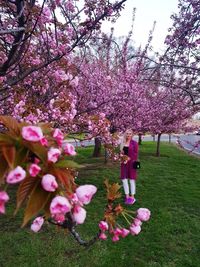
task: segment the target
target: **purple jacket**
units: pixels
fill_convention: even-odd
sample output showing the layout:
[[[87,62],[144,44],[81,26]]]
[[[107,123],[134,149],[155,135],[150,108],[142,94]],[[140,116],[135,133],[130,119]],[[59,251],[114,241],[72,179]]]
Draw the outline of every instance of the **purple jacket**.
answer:
[[[121,163],[121,176],[120,174],[121,179],[129,178],[130,179],[137,179],[137,170],[132,167],[133,162],[137,160],[138,158],[138,143],[136,141],[132,140],[131,139],[129,146],[128,157],[129,155],[130,160],[125,164]]]

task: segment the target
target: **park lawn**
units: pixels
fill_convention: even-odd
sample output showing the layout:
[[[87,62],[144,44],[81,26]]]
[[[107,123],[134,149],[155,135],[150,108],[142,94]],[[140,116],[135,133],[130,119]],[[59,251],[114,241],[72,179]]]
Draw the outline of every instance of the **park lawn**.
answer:
[[[200,163],[200,159],[193,157],[171,145],[165,143],[161,143],[161,158],[154,157],[155,143],[151,142],[144,142],[140,148],[140,158],[142,165],[137,183],[137,202],[132,206],[127,208],[134,210],[140,207],[150,208],[152,215],[151,220],[142,225],[142,232],[137,236],[129,236],[114,244],[111,240],[99,241],[89,248],[80,247],[73,238],[62,230],[58,229],[51,225],[45,225],[39,233],[32,233],[29,228],[21,229],[20,224],[22,220],[22,211],[14,219],[12,215],[14,208],[15,189],[9,192],[12,198],[7,207],[7,214],[0,217],[0,267],[17,267],[34,266],[49,267],[53,266],[70,267],[138,267],[200,267]],[[102,217],[105,203],[105,193],[103,182],[106,177],[115,182],[119,181],[119,165],[109,163],[106,167],[103,163],[103,158],[95,159],[91,157],[92,147],[78,149],[77,161],[86,166],[79,171],[77,183],[81,184],[90,183],[98,186],[98,191],[90,204],[86,207],[88,214],[85,224],[78,227],[83,238],[91,239],[98,229],[97,224]],[[121,221],[125,227],[127,221]]]

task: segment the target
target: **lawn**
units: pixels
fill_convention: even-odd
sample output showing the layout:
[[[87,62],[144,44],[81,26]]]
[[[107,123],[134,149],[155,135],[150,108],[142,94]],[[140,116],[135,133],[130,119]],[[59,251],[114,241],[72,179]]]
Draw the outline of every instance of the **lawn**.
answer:
[[[161,158],[154,157],[155,143],[151,142],[144,142],[140,148],[140,158],[142,165],[137,183],[137,202],[129,208],[135,210],[140,207],[150,208],[152,215],[151,220],[143,224],[142,231],[137,237],[129,236],[114,244],[111,240],[99,241],[89,248],[80,247],[71,236],[62,230],[58,229],[51,225],[45,225],[39,233],[32,233],[29,228],[21,229],[22,212],[15,217],[12,216],[14,208],[15,189],[8,190],[12,198],[7,207],[7,214],[0,217],[0,267],[7,267],[33,267],[37,266],[46,267],[56,266],[67,267],[156,267],[200,267],[200,163],[200,159],[193,157],[171,145],[165,143],[161,143]],[[98,190],[92,202],[86,207],[88,214],[85,224],[78,228],[84,239],[91,239],[98,229],[98,222],[102,218],[105,202],[105,193],[103,182],[106,177],[115,182],[119,181],[119,164],[110,164],[104,165],[103,158],[95,159],[91,157],[92,147],[79,149],[77,158],[77,162],[84,164],[86,168],[80,169],[77,181],[78,184],[90,183],[97,186]]]

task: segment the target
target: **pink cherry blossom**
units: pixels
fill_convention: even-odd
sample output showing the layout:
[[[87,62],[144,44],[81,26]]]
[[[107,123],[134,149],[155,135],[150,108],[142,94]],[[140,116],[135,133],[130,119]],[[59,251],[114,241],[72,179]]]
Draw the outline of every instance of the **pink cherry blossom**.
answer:
[[[8,192],[2,191],[0,193],[0,213],[5,214],[5,204],[9,199],[9,197],[7,193]]]
[[[122,233],[121,229],[117,227],[117,228],[113,230],[114,235],[121,235]]]
[[[138,235],[139,234],[141,230],[141,226],[137,225],[139,226],[133,225],[131,225],[130,230],[131,234],[134,235]]]
[[[41,170],[40,166],[38,166],[38,165],[33,163],[33,164],[30,165],[29,169],[29,173],[32,177],[36,177]]]
[[[100,221],[99,226],[99,228],[103,231],[107,231],[109,227],[107,222],[105,221]]]
[[[150,218],[151,213],[150,210],[149,210],[146,208],[139,208],[137,211],[137,218],[142,221],[148,221]]]
[[[58,213],[52,216],[52,217],[55,221],[59,223],[63,223],[65,220],[65,215],[61,213]]]
[[[83,204],[89,204],[94,194],[96,193],[97,189],[94,185],[81,185],[83,186],[79,186],[76,190],[76,193],[79,200]]]
[[[60,129],[56,128],[53,133],[53,136],[56,140],[59,146],[61,146],[62,142],[64,139],[64,135]]]
[[[101,232],[99,236],[99,239],[104,240],[108,239],[107,238],[106,234],[103,232]]]
[[[49,162],[53,162],[54,163],[58,161],[60,154],[61,156],[61,151],[59,149],[55,148],[50,148],[50,150],[48,152],[48,160]]]
[[[49,174],[47,174],[43,176],[42,179],[42,183],[41,181],[42,186],[46,191],[53,192],[58,188],[58,183],[57,185],[56,179],[53,175]]]
[[[68,143],[63,143],[62,148],[63,146],[64,153],[70,156],[75,156],[76,154],[76,153],[75,149],[73,145]]]
[[[44,218],[40,216],[41,217],[37,217],[33,222],[31,226],[31,230],[35,232],[38,232],[41,228],[44,222]]]
[[[112,241],[115,242],[119,241],[119,236],[118,235],[114,235],[112,238]]]
[[[40,141],[41,145],[47,147],[48,145],[48,141],[44,136]]]
[[[121,231],[121,235],[123,238],[127,236],[130,232],[131,231],[125,228],[122,228]]]
[[[15,170],[10,171],[6,179],[6,182],[10,184],[14,184],[19,182],[23,180],[24,180],[24,179],[26,176],[26,172],[22,167],[18,166],[14,169]]]
[[[62,196],[57,196],[55,197],[54,197],[50,205],[50,211],[52,215],[59,214],[65,214],[71,210],[71,206],[67,198]]]
[[[76,205],[73,209],[72,217],[74,221],[78,224],[83,224],[85,220],[86,216],[86,210],[80,206],[78,205]]]
[[[22,136],[25,140],[35,142],[40,141],[43,137],[43,133],[40,127],[34,126],[24,126],[22,129]]]
[[[137,226],[141,226],[142,225],[142,221],[137,218],[136,217],[133,221],[133,224]]]

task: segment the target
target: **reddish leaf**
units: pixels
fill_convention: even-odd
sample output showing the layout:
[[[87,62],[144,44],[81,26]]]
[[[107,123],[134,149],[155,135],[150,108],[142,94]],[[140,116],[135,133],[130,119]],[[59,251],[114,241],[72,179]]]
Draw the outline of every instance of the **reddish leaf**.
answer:
[[[56,177],[64,187],[66,191],[67,194],[69,194],[73,193],[76,187],[76,185],[74,181],[74,177],[69,169],[61,169],[53,167],[50,171],[50,173]]]
[[[44,162],[48,161],[47,160],[47,148],[46,148],[39,143],[38,142],[36,143],[32,142],[31,144],[31,142],[23,141],[23,145],[27,148],[33,153],[40,159]]]
[[[14,167],[15,156],[16,154],[16,150],[14,146],[4,146],[1,148],[2,152],[2,153],[8,164],[11,169]]]
[[[24,179],[19,186],[17,193],[16,208],[14,214],[15,216],[21,206],[25,201],[28,197],[31,192],[35,187],[38,183],[38,179],[34,177],[30,177],[30,176]]]
[[[105,180],[104,183],[106,187],[107,191],[107,199],[111,201],[115,201],[114,200],[121,197],[121,192],[120,194],[119,189],[122,187],[117,183],[109,184],[109,181],[107,180]]]
[[[29,221],[31,219],[39,213],[45,206],[48,200],[52,193],[45,191],[41,186],[40,181],[34,188],[31,193],[25,212],[22,227],[24,227]]]
[[[6,173],[8,169],[8,164],[6,160],[5,161],[4,157],[0,156],[0,185],[4,183],[4,178]]]
[[[20,134],[20,125],[17,121],[17,120],[10,116],[0,116],[0,121],[7,129],[8,127],[9,132],[14,136],[17,136],[17,138]]]
[[[18,149],[15,157],[15,166],[21,165],[26,159],[28,155],[28,151],[27,148],[23,147],[22,147]]]

